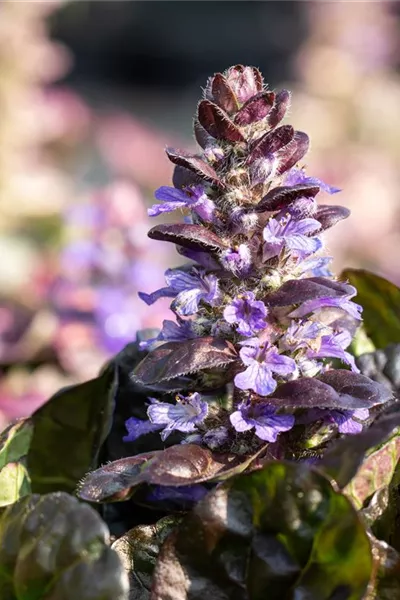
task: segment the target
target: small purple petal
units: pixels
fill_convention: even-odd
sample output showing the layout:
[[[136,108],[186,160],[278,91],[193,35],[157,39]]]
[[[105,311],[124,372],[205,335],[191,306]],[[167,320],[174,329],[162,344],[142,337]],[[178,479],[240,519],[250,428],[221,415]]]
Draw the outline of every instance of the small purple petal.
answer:
[[[298,264],[298,268],[296,270],[299,275],[300,276],[304,275],[316,277],[322,277],[331,278],[332,274],[327,267],[333,259],[330,257],[313,257],[302,261]]]
[[[362,420],[368,419],[369,415],[368,409],[358,409],[354,411],[344,410],[313,409],[297,418],[297,422],[300,423],[306,424],[321,420],[328,424],[335,424],[338,428],[338,432],[345,434],[356,434],[362,431],[363,425],[354,420],[354,418]]]
[[[319,186],[322,190],[330,194],[334,194],[340,192],[340,188],[337,188],[324,183],[324,182],[317,178],[307,176],[304,170],[294,167],[288,171],[284,179],[284,185],[288,186],[292,186],[300,184],[306,184],[315,185]]]
[[[343,349],[348,346],[351,341],[351,336],[347,330],[336,334],[326,335],[322,336],[319,351],[310,350],[306,353],[308,358],[337,358],[350,365],[353,371],[357,373],[360,372],[355,363],[354,357]]]
[[[263,236],[266,243],[264,249],[264,260],[277,256],[285,246],[301,258],[303,258],[315,252],[321,248],[322,242],[317,238],[308,237],[308,235],[317,231],[320,229],[320,223],[314,219],[308,218],[296,220],[289,214],[276,218],[271,218],[264,229]]]
[[[203,290],[198,288],[193,288],[195,289],[180,292],[173,302],[171,306],[172,310],[176,311],[177,314],[183,316],[187,316],[195,314],[198,310],[200,301],[204,298],[205,295]]]
[[[128,434],[122,438],[124,442],[133,442],[141,436],[152,432],[159,431],[163,426],[146,420],[139,419],[135,417],[130,417],[125,423]]]
[[[253,428],[253,424],[246,420],[242,412],[242,410],[237,410],[239,411],[236,411],[230,415],[230,421],[232,425],[236,431],[241,433],[242,432],[247,431]]]
[[[151,207],[147,209],[148,216],[153,217],[158,216],[162,214],[172,212],[186,206],[183,202],[169,202],[164,204],[156,204]]]
[[[168,186],[162,186],[156,190],[154,194],[155,198],[160,201],[170,202],[174,202],[187,203],[191,199],[183,190]]]
[[[362,307],[355,303],[349,300],[349,296],[343,296],[339,297],[325,297],[306,301],[288,315],[292,318],[304,317],[309,314],[327,307],[329,308],[333,307],[342,309],[355,319],[361,320],[361,315]]]
[[[246,276],[250,272],[251,266],[251,253],[249,247],[245,244],[240,244],[236,250],[230,249],[223,253],[220,259],[222,264],[225,269],[230,271],[238,276]]]
[[[149,306],[155,303],[159,299],[169,297],[176,297],[176,292],[172,288],[166,287],[158,290],[154,292],[149,294],[142,292],[138,292],[139,298],[143,301]]]
[[[263,302],[255,300],[255,296],[253,292],[249,292],[233,300],[224,310],[224,318],[228,323],[233,324],[237,323],[237,330],[241,335],[250,336],[266,328],[266,323],[265,318],[267,314],[267,309]]]
[[[241,343],[246,344],[240,351],[240,356],[247,369],[235,376],[234,383],[240,389],[246,390],[250,389],[262,396],[266,396],[274,391],[276,387],[276,382],[272,376],[272,372],[282,376],[287,376],[296,372],[297,368],[295,361],[290,357],[279,354],[275,348],[267,345],[260,345],[260,341],[256,338]]]
[[[189,433],[196,430],[196,425],[204,421],[208,413],[208,402],[201,400],[200,394],[196,393],[186,398],[180,396],[180,401],[175,404],[154,401],[148,409],[147,413],[151,422],[165,428],[161,434],[161,438],[164,442],[172,431],[176,430],[182,432]]]
[[[165,273],[165,279],[168,285],[177,293],[183,291],[189,290],[199,286],[201,279],[199,274],[195,271],[186,271],[179,269],[168,269]]]
[[[296,421],[293,415],[284,415],[276,414],[274,408],[264,403],[252,404],[248,401],[244,401],[238,406],[238,410],[233,413],[230,417],[231,423],[235,430],[240,433],[255,428],[255,433],[259,438],[269,442],[275,442],[280,432],[290,430]]]
[[[266,365],[261,364],[254,360],[253,363],[243,372],[236,375],[234,380],[236,387],[243,390],[247,390],[251,389],[261,396],[266,396],[272,393],[275,389],[277,384],[276,383],[272,376],[271,371]]]

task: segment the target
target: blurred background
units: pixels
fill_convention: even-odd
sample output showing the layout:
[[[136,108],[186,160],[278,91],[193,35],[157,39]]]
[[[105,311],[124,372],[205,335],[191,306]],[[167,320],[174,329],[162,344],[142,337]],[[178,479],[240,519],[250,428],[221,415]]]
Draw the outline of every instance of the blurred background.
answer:
[[[135,337],[137,329],[157,326],[169,315],[165,302],[149,308],[138,299],[137,290],[150,291],[162,286],[164,268],[179,262],[174,251],[147,239],[148,220],[146,208],[152,201],[153,189],[170,183],[172,169],[163,152],[166,145],[195,149],[191,131],[193,113],[208,76],[235,63],[258,65],[271,88],[288,87],[294,94],[290,123],[309,134],[313,144],[307,159],[308,173],[342,189],[338,202],[352,209],[352,218],[334,228],[327,241],[328,252],[334,255],[336,272],[344,266],[364,266],[400,284],[399,250],[400,246],[400,71],[400,2],[159,1],[80,1],[76,2],[0,0],[0,384],[0,429],[12,418],[28,415],[61,386],[95,376],[102,364]]]

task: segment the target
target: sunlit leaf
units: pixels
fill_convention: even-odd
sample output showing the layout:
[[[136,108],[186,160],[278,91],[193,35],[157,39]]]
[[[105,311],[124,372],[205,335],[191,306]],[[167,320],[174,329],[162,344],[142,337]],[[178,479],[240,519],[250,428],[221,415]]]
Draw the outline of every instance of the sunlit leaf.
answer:
[[[178,517],[166,517],[156,522],[154,525],[141,525],[132,529],[120,538],[112,545],[112,549],[117,552],[126,571],[128,573],[130,586],[130,600],[149,600],[152,581],[152,576],[158,555],[160,547],[170,533],[179,523],[181,519]]]
[[[209,481],[220,481],[233,476],[247,468],[259,453],[249,457],[244,457],[234,454],[216,454],[207,449],[195,444],[185,444],[170,447],[163,451],[156,451],[125,458],[115,461],[87,474],[77,491],[78,497],[91,502],[113,502],[126,500],[132,496],[136,487],[142,484],[169,486],[186,486]]]
[[[372,341],[376,348],[383,348],[392,343],[400,343],[400,289],[394,284],[384,278],[362,269],[346,269],[342,274],[342,278],[348,280],[353,286],[357,288],[357,295],[355,299],[363,308],[363,317],[365,330],[368,336]]]
[[[348,486],[355,476],[359,473],[360,479],[357,485],[359,494],[364,498],[379,487],[385,483],[382,479],[393,474],[392,460],[398,455],[399,449],[400,413],[398,412],[380,418],[367,429],[354,436],[346,436],[334,442],[325,453],[322,459],[318,464],[318,468],[323,470],[327,474],[332,477],[340,488]],[[383,472],[369,473],[372,466],[381,459]],[[371,477],[379,483],[375,489],[371,488]],[[385,446],[381,447],[386,441],[393,439],[393,443],[385,449]],[[385,470],[389,467],[389,471],[386,476]],[[368,453],[370,458],[365,459]]]
[[[337,598],[361,600],[371,575],[372,560],[369,540],[363,526],[349,500],[330,485],[329,481],[305,465],[276,461],[255,472],[239,476],[211,491],[183,520],[178,529],[169,536],[163,546],[155,568],[151,600],[203,600],[207,598],[222,600],[278,600],[289,598],[313,600],[330,600]]]

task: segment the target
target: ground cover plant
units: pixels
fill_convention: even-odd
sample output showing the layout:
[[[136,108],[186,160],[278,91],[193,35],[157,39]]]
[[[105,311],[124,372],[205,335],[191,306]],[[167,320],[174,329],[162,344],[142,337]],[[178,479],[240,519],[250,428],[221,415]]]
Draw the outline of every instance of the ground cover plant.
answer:
[[[185,217],[152,227],[149,238],[174,243],[185,265],[165,271],[166,286],[140,298],[151,307],[159,298],[171,298],[172,319],[164,321],[160,330],[145,330],[104,366],[97,378],[61,390],[29,418],[10,424],[0,438],[0,592],[4,600],[119,600],[197,600],[207,595],[215,600],[302,599],[386,599],[400,596],[399,414],[396,397],[400,381],[400,292],[395,285],[366,271],[350,270],[334,277],[324,247],[324,231],[350,215],[346,207],[318,202],[340,191],[307,173],[302,163],[309,147],[308,136],[285,123],[291,93],[270,91],[257,68],[238,65],[209,78],[195,116],[194,131],[200,151],[195,155],[168,147],[167,156],[176,165],[172,185],[157,189],[150,217],[181,210]]]

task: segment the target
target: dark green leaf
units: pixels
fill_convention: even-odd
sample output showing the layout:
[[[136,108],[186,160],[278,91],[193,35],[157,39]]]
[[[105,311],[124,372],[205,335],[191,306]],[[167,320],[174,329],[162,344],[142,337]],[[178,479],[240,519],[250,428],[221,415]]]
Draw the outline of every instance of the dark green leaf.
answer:
[[[79,503],[77,499],[62,492],[44,496],[34,495],[28,496],[6,509],[0,519],[0,596],[2,600],[118,600],[126,600],[128,592],[127,576],[116,553],[108,547],[108,529],[99,516],[90,506]]]
[[[346,279],[357,288],[357,295],[355,299],[363,308],[363,317],[365,330],[368,336],[372,341],[376,348],[381,349],[392,343],[400,343],[400,289],[394,284],[384,278],[362,269],[347,269],[342,274],[342,278]]]
[[[133,528],[115,542],[112,547],[118,554],[125,569],[129,576],[130,590],[130,600],[149,600],[152,576],[153,572],[159,552],[160,547],[171,532],[180,522],[182,518],[176,517],[165,517],[157,522],[153,525],[143,525]]]
[[[385,385],[389,388],[397,392],[400,390],[400,344],[392,344],[384,349],[373,351],[369,351],[363,354],[356,359],[356,363],[362,373],[368,377]]]
[[[334,489],[326,478],[305,465],[275,461],[262,469],[249,474],[241,475],[218,487],[199,502],[178,528],[164,543],[154,573],[151,600],[252,600],[280,600],[284,599],[331,600],[338,598],[350,600],[361,600],[371,575],[372,560],[370,546],[366,532],[349,500]]]
[[[26,467],[26,456],[28,452],[33,432],[33,425],[30,419],[22,419],[17,422],[11,424],[0,434],[0,508],[13,503],[31,492],[30,479]]]
[[[356,507],[361,508],[367,498],[371,496],[378,490],[389,485],[395,472],[400,459],[400,437],[398,432],[387,442],[367,456],[362,463],[356,475],[344,489],[344,491],[353,501]]]
[[[17,501],[21,498],[31,493],[30,478],[24,462],[7,463],[0,472],[0,508],[11,504]]]
[[[9,425],[0,435],[0,469],[10,462],[16,462],[27,455],[30,445],[33,432],[33,422],[29,419],[23,419]]]
[[[321,460],[318,464],[318,468],[323,470],[328,476],[332,477],[340,488],[345,488],[356,475],[363,463],[367,454],[383,444],[392,437],[398,438],[398,434],[400,426],[400,412],[380,417],[371,427],[354,436],[347,436],[334,442],[328,449]],[[398,448],[397,440],[394,446],[388,447],[388,455],[383,449],[381,454],[378,452],[375,457],[379,462],[379,456],[385,464],[385,469],[388,467],[387,458],[391,464],[391,456],[392,450],[397,456]],[[367,461],[365,468],[365,476],[368,477],[367,473],[372,463]],[[382,482],[385,475],[381,474],[379,476]],[[374,477],[378,477],[378,473],[374,473]],[[373,456],[375,455],[371,453],[371,461]],[[363,486],[367,485],[366,481]],[[362,493],[360,488],[359,493]]]
[[[111,423],[114,402],[113,397],[113,383],[115,389],[115,369],[109,367],[100,376],[87,382],[60,390],[32,416],[34,427],[27,463],[32,482],[32,492],[43,493],[58,490],[72,492],[76,489],[76,485],[89,469],[96,467],[99,450],[109,431]]]

